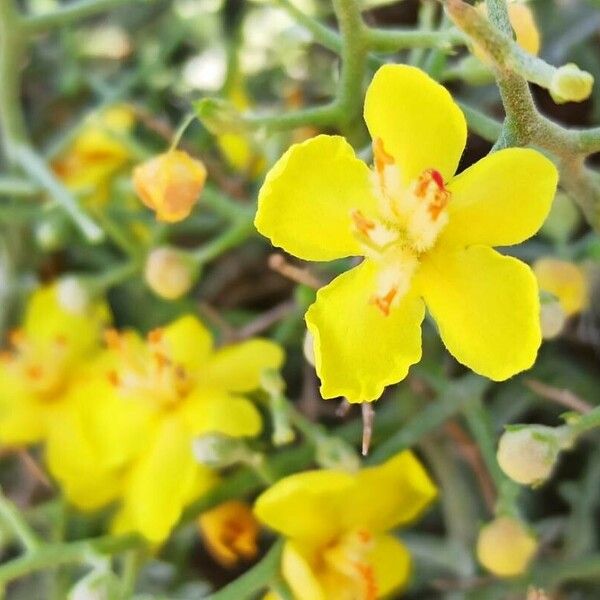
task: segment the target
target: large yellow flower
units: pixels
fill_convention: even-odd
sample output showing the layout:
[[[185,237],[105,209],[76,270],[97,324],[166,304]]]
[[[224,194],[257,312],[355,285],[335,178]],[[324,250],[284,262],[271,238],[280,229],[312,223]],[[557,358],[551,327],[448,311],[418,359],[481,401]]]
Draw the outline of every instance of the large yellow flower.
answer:
[[[256,228],[276,245],[305,260],[330,260],[350,256],[365,256],[364,261],[320,290],[305,319],[314,339],[315,360],[323,397],[345,396],[352,402],[368,401],[378,398],[386,385],[400,381],[421,355],[420,326],[427,306],[449,351],[462,363],[490,379],[502,380],[533,365],[540,342],[538,288],[530,268],[514,258],[503,256],[489,247],[518,244],[534,234],[547,216],[557,183],[557,172],[552,163],[535,150],[511,148],[495,152],[454,177],[467,135],[464,116],[447,91],[417,68],[390,64],[378,70],[366,94],[365,119],[374,142],[374,171],[370,170],[342,137],[322,135],[290,148],[268,174],[260,192]]]
[[[2,353],[0,360],[0,443],[11,446],[35,443],[44,439],[52,422],[61,415],[69,404],[69,399],[72,388],[86,378],[86,363],[100,349],[101,331],[109,323],[109,310],[103,302],[93,302],[78,304],[61,301],[59,286],[53,285],[39,288],[29,299],[21,328],[12,332],[10,338],[12,348]]]
[[[79,418],[87,436],[80,435],[81,429],[58,438],[52,446],[51,469],[73,502],[86,509],[99,505],[94,475],[99,470],[112,472],[112,481],[103,493],[103,503],[119,495],[122,503],[114,524],[117,531],[137,531],[154,543],[160,543],[167,537],[186,505],[216,482],[217,476],[212,470],[197,463],[192,455],[192,441],[197,436],[213,432],[239,437],[257,435],[262,428],[259,411],[242,394],[259,387],[262,369],[279,367],[283,359],[281,348],[268,340],[256,339],[214,350],[210,333],[194,316],[184,316],[164,328],[152,331],[146,341],[133,332],[107,334],[109,349],[97,366],[104,377],[91,382],[79,392],[95,399],[95,408]],[[94,456],[103,458],[100,463],[93,461]]]
[[[421,465],[411,452],[405,451],[379,466],[362,470],[354,475],[339,471],[327,470],[300,473],[281,480],[262,494],[256,501],[255,512],[259,520],[286,537],[282,560],[282,573],[297,600],[376,600],[406,584],[410,570],[410,556],[403,544],[386,532],[416,518],[436,495],[436,488]]]

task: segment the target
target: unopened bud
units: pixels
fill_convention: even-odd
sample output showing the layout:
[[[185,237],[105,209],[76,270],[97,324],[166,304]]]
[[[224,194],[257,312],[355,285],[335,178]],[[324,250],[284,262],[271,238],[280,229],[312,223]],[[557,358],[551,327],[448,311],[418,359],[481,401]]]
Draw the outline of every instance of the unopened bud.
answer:
[[[576,64],[569,63],[558,68],[555,72],[551,80],[549,91],[554,101],[558,104],[562,104],[568,102],[580,102],[588,98],[591,94],[594,82],[594,78],[590,73],[580,70]]]
[[[188,292],[193,285],[196,273],[196,266],[192,258],[187,254],[170,247],[164,246],[152,250],[148,255],[144,271],[145,281],[155,294],[168,300],[178,299]]]
[[[88,291],[79,278],[75,276],[66,276],[59,280],[56,287],[57,300],[62,309],[67,312],[79,315],[84,315],[90,305],[90,296]]]
[[[567,317],[581,312],[587,304],[588,298],[588,283],[584,271],[577,265],[571,262],[550,257],[544,257],[537,260],[533,265],[533,270],[538,282],[539,288],[555,297]]]
[[[500,438],[497,454],[498,463],[506,475],[519,484],[534,486],[539,485],[549,478],[553,470],[561,450],[570,447],[570,441],[562,428],[555,428],[537,425],[519,426],[508,429]]]
[[[304,337],[303,344],[303,353],[305,358],[310,365],[314,367],[315,365],[314,340],[313,335],[307,330]]]
[[[172,150],[155,157],[137,166],[133,172],[133,182],[136,192],[144,204],[156,212],[156,217],[158,221],[173,222],[181,221],[187,217],[198,200],[206,179],[206,169],[202,162],[193,158],[184,151]]]
[[[566,322],[566,315],[559,302],[555,300],[550,300],[541,304],[540,311],[540,318],[542,337],[547,340],[555,339],[562,331]]]
[[[279,372],[274,369],[265,369],[261,374],[261,386],[269,396],[269,408],[271,415],[271,420],[273,429],[272,438],[272,442],[277,447],[291,443],[295,438],[295,433],[290,421],[288,401],[284,395],[285,389],[285,383]]]
[[[194,107],[197,115],[204,126],[212,133],[216,135],[228,133],[242,133],[247,129],[237,108],[230,102],[226,100],[217,98],[204,98],[195,103]]]
[[[197,438],[193,442],[193,452],[194,456],[198,462],[206,466],[216,469],[226,468],[238,464],[244,464],[259,465],[261,462],[261,455],[252,451],[242,439],[229,436],[219,433],[210,433]]]
[[[119,581],[113,573],[106,569],[93,571],[78,581],[71,589],[68,596],[68,600],[110,600],[116,597],[120,590]]]
[[[479,533],[476,550],[479,562],[487,569],[499,577],[511,577],[519,575],[525,572],[537,549],[537,539],[522,522],[514,518],[506,516],[501,516],[483,526]]]

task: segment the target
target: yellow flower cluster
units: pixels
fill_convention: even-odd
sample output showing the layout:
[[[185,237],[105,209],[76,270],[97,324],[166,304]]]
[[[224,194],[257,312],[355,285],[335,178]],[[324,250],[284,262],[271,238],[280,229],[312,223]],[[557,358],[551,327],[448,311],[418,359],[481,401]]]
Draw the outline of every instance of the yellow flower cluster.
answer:
[[[195,462],[191,443],[196,436],[216,432],[235,437],[258,435],[262,427],[260,413],[243,394],[259,387],[262,370],[278,368],[283,360],[282,350],[272,342],[257,338],[215,350],[210,333],[196,317],[187,315],[149,333],[145,340],[137,332],[106,329],[111,319],[105,302],[97,301],[74,306],[62,299],[58,285],[41,288],[31,296],[21,329],[11,334],[11,348],[4,352],[0,363],[0,443],[7,447],[43,442],[48,468],[74,506],[92,510],[113,502],[119,504],[112,528],[115,532],[136,531],[155,544],[165,540],[187,504],[216,483],[218,475],[212,470]]]

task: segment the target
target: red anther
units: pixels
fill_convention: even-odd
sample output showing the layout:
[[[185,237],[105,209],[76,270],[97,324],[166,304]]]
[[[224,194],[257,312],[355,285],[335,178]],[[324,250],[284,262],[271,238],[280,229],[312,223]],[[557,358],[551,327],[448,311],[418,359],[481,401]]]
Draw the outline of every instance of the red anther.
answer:
[[[442,176],[440,172],[434,169],[432,169],[429,171],[433,179],[441,190],[444,189],[444,181]]]

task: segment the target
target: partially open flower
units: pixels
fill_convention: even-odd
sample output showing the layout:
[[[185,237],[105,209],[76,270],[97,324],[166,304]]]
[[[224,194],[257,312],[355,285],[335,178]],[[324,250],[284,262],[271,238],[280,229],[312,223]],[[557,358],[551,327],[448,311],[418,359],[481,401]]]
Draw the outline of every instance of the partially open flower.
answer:
[[[231,501],[221,504],[213,509],[202,514],[199,518],[198,524],[210,554],[222,565],[229,568],[234,567],[240,559],[249,560],[255,557],[257,553],[257,538],[259,531],[259,525],[249,505],[240,501]]]
[[[206,178],[206,169],[202,162],[191,157],[186,152],[178,150],[172,150],[157,156],[137,166],[133,172],[133,181],[136,192],[144,204],[156,212],[156,216],[158,221],[174,222],[181,221],[189,215],[203,188]]]
[[[551,96],[556,103],[561,104],[568,102],[580,102],[588,98],[592,91],[594,79],[591,74],[581,70],[575,63],[569,63],[557,69],[552,78],[549,90]]]
[[[478,536],[476,551],[479,562],[487,569],[499,577],[511,577],[524,573],[537,549],[537,542],[535,537],[522,522],[512,517],[503,516],[497,518],[483,526]]]
[[[192,259],[185,253],[170,247],[164,246],[153,249],[149,254],[146,261],[144,272],[144,278],[149,287],[159,296],[168,300],[174,300],[186,294],[193,285],[196,267]]]

